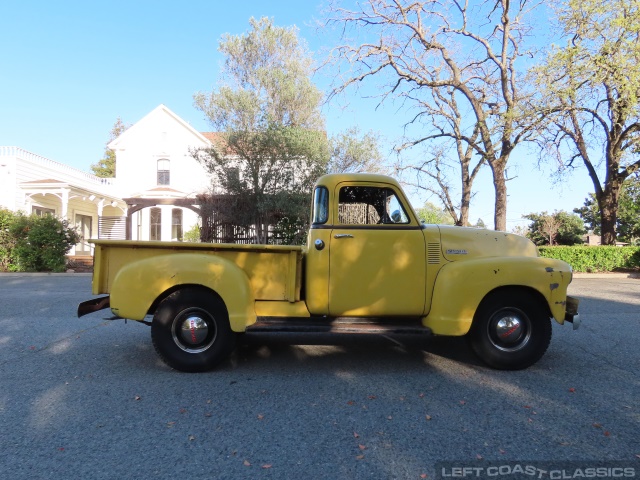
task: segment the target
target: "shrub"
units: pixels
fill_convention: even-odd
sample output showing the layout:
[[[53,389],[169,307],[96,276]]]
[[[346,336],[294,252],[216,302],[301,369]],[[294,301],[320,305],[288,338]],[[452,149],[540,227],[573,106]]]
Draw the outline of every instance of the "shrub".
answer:
[[[75,228],[71,227],[67,220],[61,220],[49,215],[40,216],[34,215],[27,216],[19,212],[14,217],[9,227],[9,233],[14,242],[11,255],[15,266],[15,270],[22,271],[44,271],[59,272],[65,270],[65,254],[80,240]]]
[[[540,255],[544,257],[560,259],[570,264],[575,272],[587,272],[591,273],[600,272],[609,272],[617,270],[632,269],[636,269],[640,268],[640,247],[590,246],[580,246],[568,247],[559,246],[555,247],[539,247]]]
[[[303,245],[306,241],[308,226],[308,222],[300,218],[295,218],[283,217],[273,226],[272,230],[271,243],[279,245]]]
[[[10,234],[10,229],[15,217],[14,213],[6,209],[0,209],[0,271],[14,271],[17,267],[15,264],[13,256],[13,250],[15,246],[15,238]]]

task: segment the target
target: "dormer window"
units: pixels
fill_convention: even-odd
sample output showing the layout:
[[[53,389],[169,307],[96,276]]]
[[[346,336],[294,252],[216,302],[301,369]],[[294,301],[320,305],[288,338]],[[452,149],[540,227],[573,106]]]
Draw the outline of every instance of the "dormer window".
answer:
[[[157,161],[157,185],[170,185],[170,161],[167,159],[161,159]]]

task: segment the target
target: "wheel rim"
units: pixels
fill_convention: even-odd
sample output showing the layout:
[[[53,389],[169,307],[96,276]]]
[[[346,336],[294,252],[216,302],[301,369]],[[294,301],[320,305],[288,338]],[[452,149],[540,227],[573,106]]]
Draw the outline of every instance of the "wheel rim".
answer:
[[[215,320],[211,314],[204,310],[197,308],[190,308],[177,315],[172,324],[171,331],[172,337],[176,345],[182,350],[188,353],[200,353],[205,351],[212,346],[216,339],[217,335],[217,330]]]
[[[525,313],[518,309],[512,308],[505,308],[500,310],[493,315],[488,323],[488,338],[492,345],[501,351],[512,352],[520,350],[528,344],[531,336],[531,322],[529,318]]]

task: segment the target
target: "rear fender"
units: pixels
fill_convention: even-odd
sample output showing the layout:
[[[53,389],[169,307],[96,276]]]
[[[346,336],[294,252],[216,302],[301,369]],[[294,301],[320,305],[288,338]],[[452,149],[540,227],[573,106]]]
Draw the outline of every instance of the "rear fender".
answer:
[[[226,305],[232,330],[238,332],[243,332],[247,326],[256,322],[256,316],[254,306],[255,300],[246,274],[235,264],[223,258],[210,255],[203,255],[195,253],[180,253],[157,256],[133,262],[120,269],[114,279],[110,294],[111,309],[116,316],[137,320],[143,320],[156,300],[162,297],[166,292],[176,290],[182,285],[200,285],[217,293]]]

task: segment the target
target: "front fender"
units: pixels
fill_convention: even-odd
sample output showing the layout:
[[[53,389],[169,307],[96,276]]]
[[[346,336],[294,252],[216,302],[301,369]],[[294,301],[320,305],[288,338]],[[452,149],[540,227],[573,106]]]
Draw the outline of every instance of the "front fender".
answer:
[[[222,298],[228,311],[230,324],[233,331],[240,332],[257,320],[254,308],[255,299],[246,274],[232,262],[220,257],[191,253],[180,253],[156,256],[132,262],[121,269],[115,276],[110,294],[111,309],[116,316],[137,320],[143,320],[153,303],[165,292],[181,285],[201,285],[214,291]]]
[[[507,286],[527,288],[533,290],[546,300],[552,317],[560,324],[564,323],[565,316],[567,288],[572,279],[571,267],[563,261],[539,257],[487,257],[479,259],[459,261],[446,264],[439,270],[433,293],[432,307],[423,321],[424,326],[431,328],[434,334],[447,335],[463,335],[469,332],[476,310],[485,296],[496,289]]]

